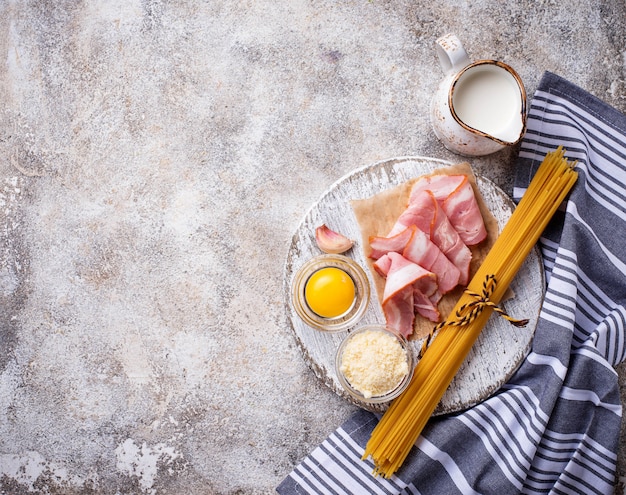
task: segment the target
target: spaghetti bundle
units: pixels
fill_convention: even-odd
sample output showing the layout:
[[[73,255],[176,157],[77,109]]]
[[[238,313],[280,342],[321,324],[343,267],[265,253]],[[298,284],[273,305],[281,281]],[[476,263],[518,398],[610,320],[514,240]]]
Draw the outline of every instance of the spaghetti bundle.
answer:
[[[577,179],[573,164],[564,159],[564,149],[560,148],[547,154],[525,193],[498,238],[445,322],[439,325],[436,337],[425,350],[415,369],[413,378],[407,390],[392,403],[375,428],[366,446],[363,459],[371,456],[375,465],[374,474],[389,478],[402,464],[495,308],[498,312],[503,313],[497,306],[530,251]]]

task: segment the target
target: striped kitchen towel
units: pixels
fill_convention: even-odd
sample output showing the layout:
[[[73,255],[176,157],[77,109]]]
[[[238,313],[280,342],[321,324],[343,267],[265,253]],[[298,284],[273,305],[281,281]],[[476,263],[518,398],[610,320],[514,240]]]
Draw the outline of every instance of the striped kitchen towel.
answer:
[[[510,381],[489,399],[461,413],[431,419],[401,469],[390,480],[372,476],[373,463],[360,460],[364,447],[378,419],[374,414],[360,410],[332,434],[291,472],[276,490],[281,494],[399,494],[477,494],[554,493],[613,494],[622,409],[615,366],[626,359],[626,140],[626,116],[571,83],[551,73],[545,73],[534,96],[529,113],[527,132],[520,148],[514,194],[518,200],[547,152],[563,145],[570,160],[576,160],[579,179],[569,197],[540,240],[546,274],[547,290],[531,351]]]

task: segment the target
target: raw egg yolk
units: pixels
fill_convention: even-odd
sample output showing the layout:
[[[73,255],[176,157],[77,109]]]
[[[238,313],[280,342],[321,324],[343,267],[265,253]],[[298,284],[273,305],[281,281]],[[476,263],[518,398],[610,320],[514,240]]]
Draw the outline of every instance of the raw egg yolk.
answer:
[[[316,271],[311,276],[307,282],[305,288],[305,299],[308,305],[313,312],[322,317],[331,318],[339,317],[348,311],[351,307],[355,298],[355,284],[351,277],[344,271],[338,268],[332,267],[327,267]]]

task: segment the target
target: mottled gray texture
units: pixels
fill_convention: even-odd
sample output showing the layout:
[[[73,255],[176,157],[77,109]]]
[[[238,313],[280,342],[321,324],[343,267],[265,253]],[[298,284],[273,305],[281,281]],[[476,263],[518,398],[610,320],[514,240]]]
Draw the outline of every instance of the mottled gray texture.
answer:
[[[354,410],[319,382],[305,366],[285,321],[281,278],[288,246],[302,216],[330,184],[357,167],[395,156],[417,155],[456,160],[433,136],[428,117],[429,98],[442,75],[433,50],[434,39],[450,31],[458,34],[473,58],[498,58],[517,68],[531,95],[545,69],[563,76],[625,112],[626,108],[626,6],[618,0],[433,2],[360,0],[356,1],[129,1],[12,1],[0,3],[0,101],[0,466],[0,493],[204,494],[271,493],[291,468]],[[475,169],[511,193],[514,149],[472,161]]]

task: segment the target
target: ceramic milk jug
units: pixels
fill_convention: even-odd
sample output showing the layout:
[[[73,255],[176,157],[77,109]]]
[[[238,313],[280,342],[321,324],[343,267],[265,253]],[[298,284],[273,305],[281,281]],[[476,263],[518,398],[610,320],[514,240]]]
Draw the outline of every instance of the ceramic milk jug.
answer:
[[[467,156],[480,156],[490,154],[519,142],[523,136],[526,124],[526,93],[520,77],[510,66],[496,60],[480,60],[472,62],[458,38],[453,34],[449,34],[437,40],[436,49],[445,77],[439,86],[433,98],[431,106],[431,120],[435,134],[450,151]]]

